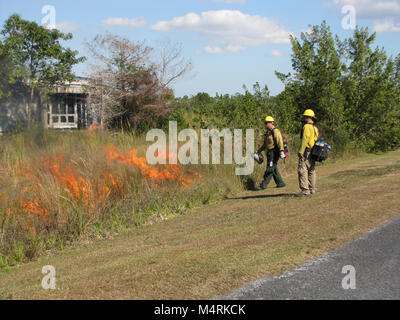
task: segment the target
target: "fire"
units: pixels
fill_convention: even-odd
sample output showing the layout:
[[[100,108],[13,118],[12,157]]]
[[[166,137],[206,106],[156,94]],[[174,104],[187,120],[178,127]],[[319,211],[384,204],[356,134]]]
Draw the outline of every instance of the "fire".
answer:
[[[45,209],[41,207],[40,202],[38,197],[35,197],[34,201],[26,200],[21,200],[20,203],[21,208],[26,212],[35,214],[39,217],[42,217],[46,219],[48,218],[48,211]]]
[[[181,185],[186,186],[190,185],[194,180],[184,177],[184,174],[191,174],[201,178],[201,176],[197,174],[190,173],[189,171],[185,171],[178,165],[167,164],[165,169],[158,169],[154,167],[149,166],[145,157],[137,157],[137,150],[132,150],[126,153],[118,152],[116,147],[108,147],[108,163],[112,162],[113,160],[138,168],[142,174],[144,176],[153,180],[158,181],[167,181],[169,182],[178,181]],[[165,156],[167,156],[169,152],[164,152]]]
[[[78,163],[72,162],[66,162],[64,153],[54,156],[40,159],[39,163],[34,160],[28,164],[20,164],[16,165],[16,172],[24,185],[20,196],[16,199],[6,199],[6,194],[0,193],[0,199],[9,204],[14,203],[19,204],[16,206],[7,205],[5,212],[9,215],[13,215],[18,211],[34,215],[47,221],[50,215],[45,205],[37,195],[43,194],[45,182],[43,179],[46,175],[40,174],[40,172],[50,174],[55,180],[65,191],[69,199],[76,201],[86,209],[95,209],[112,194],[119,197],[124,195],[124,185],[121,177],[116,174],[111,173],[111,166],[112,162],[118,162],[138,169],[143,176],[153,182],[155,187],[165,192],[167,189],[161,186],[159,182],[177,182],[181,185],[186,187],[190,185],[194,182],[194,178],[201,179],[200,175],[188,170],[184,170],[178,165],[169,164],[160,169],[148,165],[145,157],[139,157],[136,150],[132,150],[128,152],[119,152],[116,147],[112,146],[105,149],[108,169],[104,172],[99,172],[96,177],[90,178],[83,176],[80,171]],[[166,150],[165,156],[170,156]],[[38,167],[42,170],[38,172]]]
[[[98,130],[98,127],[95,123],[91,125],[90,124],[89,131],[93,131]]]
[[[89,199],[89,190],[91,187],[91,182],[84,178],[78,173],[69,165],[65,164],[64,159],[64,155],[60,154],[59,156],[49,158],[44,160],[42,164],[42,169],[46,172],[50,172],[58,181],[60,185],[65,186],[66,190],[71,196],[77,200],[85,199]]]

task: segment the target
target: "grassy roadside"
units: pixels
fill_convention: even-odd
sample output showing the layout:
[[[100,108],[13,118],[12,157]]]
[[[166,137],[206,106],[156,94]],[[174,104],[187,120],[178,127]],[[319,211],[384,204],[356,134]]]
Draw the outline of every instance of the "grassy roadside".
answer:
[[[149,145],[142,136],[137,136],[127,132],[114,132],[98,130],[59,132],[46,131],[38,127],[31,130],[10,136],[0,137],[0,268],[11,266],[31,261],[49,251],[61,250],[83,240],[95,240],[109,237],[144,224],[164,220],[172,215],[183,215],[194,207],[220,200],[226,193],[243,190],[243,183],[234,173],[234,166],[161,165],[149,166],[144,156]]]
[[[149,225],[110,240],[80,245],[75,248],[66,249],[57,255],[41,258],[34,262],[0,271],[0,298],[5,299],[197,299],[208,298],[231,291],[247,282],[266,275],[278,274],[326,251],[335,249],[399,214],[400,200],[398,193],[400,185],[400,151],[379,155],[367,155],[350,161],[341,161],[318,168],[320,193],[311,198],[296,198],[292,196],[297,190],[297,178],[294,174],[286,178],[288,187],[284,189],[269,189],[265,192],[244,192],[240,197],[228,198],[220,203],[200,207],[191,214],[170,219],[157,224]],[[52,264],[57,271],[57,289],[53,291],[41,290],[42,266]]]

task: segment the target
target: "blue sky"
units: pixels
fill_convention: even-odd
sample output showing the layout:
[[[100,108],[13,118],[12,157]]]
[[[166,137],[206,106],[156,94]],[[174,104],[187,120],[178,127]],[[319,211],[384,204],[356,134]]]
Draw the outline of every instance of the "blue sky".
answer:
[[[334,32],[342,38],[352,36],[352,30],[342,28],[342,21],[345,14],[341,13],[343,6],[352,5],[355,10],[357,24],[377,31],[376,45],[385,47],[388,54],[396,56],[399,52],[400,34],[400,0],[282,0],[278,1],[232,0],[151,0],[147,1],[109,0],[68,0],[16,0],[12,1],[0,0],[0,24],[3,25],[5,20],[13,13],[18,13],[25,19],[41,23],[46,14],[42,14],[42,8],[48,4],[54,7],[57,28],[67,32],[73,32],[74,38],[66,44],[84,55],[89,55],[82,43],[91,39],[97,34],[103,34],[107,31],[120,35],[134,41],[146,40],[147,45],[155,46],[157,42],[167,39],[182,44],[184,57],[192,62],[194,67],[192,73],[172,85],[176,96],[190,95],[207,91],[210,95],[241,92],[243,83],[250,89],[255,82],[268,86],[273,95],[277,94],[284,88],[274,74],[275,70],[288,73],[291,69],[291,47],[288,41],[289,32],[296,35],[314,25],[326,20]],[[82,64],[74,68],[76,75],[85,75],[87,65]]]

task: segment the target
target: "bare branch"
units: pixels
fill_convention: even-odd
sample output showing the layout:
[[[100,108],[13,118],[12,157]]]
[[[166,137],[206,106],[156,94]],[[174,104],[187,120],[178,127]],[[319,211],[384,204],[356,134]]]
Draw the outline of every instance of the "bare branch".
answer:
[[[154,51],[143,42],[135,43],[115,35],[107,34],[97,36],[89,43],[85,43],[95,61],[90,65],[89,82],[86,89],[89,95],[89,102],[93,116],[111,126],[118,122],[130,125],[135,129],[140,121],[154,121],[155,116],[148,116],[149,112],[157,116],[164,115],[173,108],[167,101],[173,96],[172,90],[167,86],[191,70],[191,64],[181,58],[182,48],[169,42],[162,44],[154,56]],[[157,58],[155,63],[153,57]]]

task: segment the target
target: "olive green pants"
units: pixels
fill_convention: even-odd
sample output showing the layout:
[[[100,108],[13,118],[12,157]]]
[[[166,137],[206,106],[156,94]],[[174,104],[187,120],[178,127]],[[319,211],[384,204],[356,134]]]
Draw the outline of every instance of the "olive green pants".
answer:
[[[285,185],[284,181],[283,180],[279,171],[278,165],[279,157],[279,153],[274,150],[271,150],[267,151],[267,169],[264,175],[264,179],[262,183],[261,184],[261,188],[266,189],[272,178],[273,178],[278,188],[279,187],[284,187]]]
[[[298,174],[299,186],[302,193],[307,194],[314,194],[316,191],[316,182],[315,161],[310,158],[310,152],[306,151],[303,156],[299,156],[298,169]]]

